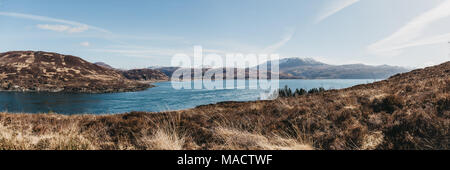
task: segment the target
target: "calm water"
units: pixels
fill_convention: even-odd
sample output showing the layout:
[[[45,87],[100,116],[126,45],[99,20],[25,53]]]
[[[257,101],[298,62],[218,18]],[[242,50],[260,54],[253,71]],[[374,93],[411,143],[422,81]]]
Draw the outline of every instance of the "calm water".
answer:
[[[28,113],[45,113],[52,112],[64,114],[78,114],[82,113],[99,114],[121,113],[133,111],[147,111],[154,112],[172,110],[177,110],[191,108],[200,105],[210,104],[225,101],[250,101],[260,99],[260,95],[261,90],[237,89],[225,90],[210,90],[204,89],[200,90],[186,89],[176,90],[172,88],[171,82],[154,83],[159,87],[152,88],[145,91],[136,92],[105,94],[77,94],[55,93],[30,93],[8,92],[0,92],[0,111],[5,111],[13,113],[23,112]],[[302,88],[309,89],[319,87],[323,87],[326,89],[337,89],[349,87],[359,84],[363,84],[375,81],[362,79],[354,80],[338,80],[280,80],[280,87],[287,85],[291,88]],[[245,83],[249,84],[248,79]],[[237,80],[241,82],[246,80]]]

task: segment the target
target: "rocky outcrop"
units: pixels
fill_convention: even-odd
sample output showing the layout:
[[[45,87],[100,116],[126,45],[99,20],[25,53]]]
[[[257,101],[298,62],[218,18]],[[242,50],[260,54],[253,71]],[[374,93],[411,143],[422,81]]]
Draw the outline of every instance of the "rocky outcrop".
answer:
[[[137,82],[127,79],[115,70],[88,62],[78,57],[48,52],[34,51],[14,51],[12,52],[0,53],[0,91],[18,91],[41,92],[64,92],[87,93],[101,93],[118,92],[137,91],[149,88],[152,85]]]
[[[163,73],[159,71],[150,69],[132,69],[134,70],[121,71],[122,75],[128,79],[132,80],[143,81],[165,81],[169,80],[169,77]]]

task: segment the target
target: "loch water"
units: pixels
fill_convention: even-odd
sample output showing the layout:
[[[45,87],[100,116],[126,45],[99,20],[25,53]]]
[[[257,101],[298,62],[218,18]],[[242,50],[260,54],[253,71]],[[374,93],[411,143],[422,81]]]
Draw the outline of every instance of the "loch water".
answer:
[[[245,83],[245,89],[240,88],[226,89],[174,89],[172,83],[195,83],[193,82],[165,82],[155,83],[156,87],[148,89],[144,91],[120,93],[96,94],[51,93],[34,93],[12,92],[0,92],[0,111],[12,113],[55,113],[71,115],[72,114],[108,114],[123,113],[133,111],[142,111],[155,112],[186,109],[195,107],[201,105],[211,104],[226,101],[248,101],[261,100],[260,93],[265,90],[259,89],[255,89],[251,87],[252,82],[257,80],[236,80],[235,86],[241,83]],[[279,88],[286,86],[294,89],[299,88],[309,89],[322,87],[326,89],[338,89],[345,88],[360,84],[370,83],[377,80],[361,79],[328,79],[326,80],[279,80]]]

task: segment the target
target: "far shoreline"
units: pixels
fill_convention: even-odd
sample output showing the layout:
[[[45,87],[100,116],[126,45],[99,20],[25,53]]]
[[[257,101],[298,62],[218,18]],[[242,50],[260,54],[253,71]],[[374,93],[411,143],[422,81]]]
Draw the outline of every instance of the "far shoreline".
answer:
[[[141,90],[129,91],[106,92],[71,92],[60,90],[61,91],[40,90],[41,91],[33,90],[1,90],[0,88],[0,93],[6,92],[9,93],[39,93],[58,94],[56,93],[63,94],[110,94],[121,93],[138,92],[145,91],[152,88],[159,87],[154,83],[173,82],[179,82],[198,81],[203,79],[194,79],[192,80],[181,80],[177,81],[173,80],[155,80],[141,81],[137,81],[138,83],[147,84],[151,86],[149,87]],[[377,79],[357,78],[356,79],[350,78],[338,78],[334,79],[277,79],[280,80],[373,80],[372,83],[374,82],[386,80],[388,78]],[[221,81],[236,80],[260,80],[258,79],[224,79]],[[216,80],[211,80],[214,81]],[[366,84],[368,83],[363,83]]]

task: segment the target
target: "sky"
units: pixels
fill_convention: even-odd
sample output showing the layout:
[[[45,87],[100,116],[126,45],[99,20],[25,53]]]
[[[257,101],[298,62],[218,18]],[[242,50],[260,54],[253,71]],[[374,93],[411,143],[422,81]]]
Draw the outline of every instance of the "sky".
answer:
[[[0,52],[23,50],[48,51],[78,56],[90,62],[105,62],[117,68],[139,68],[153,66],[169,66],[173,56],[178,53],[193,54],[194,46],[202,46],[204,53],[216,53],[220,55],[231,53],[279,54],[283,58],[292,57],[311,58],[330,64],[353,64],[358,63],[376,65],[384,64],[417,68],[438,64],[450,60],[450,0],[232,0],[132,0],[122,1],[100,0],[0,0]]]

